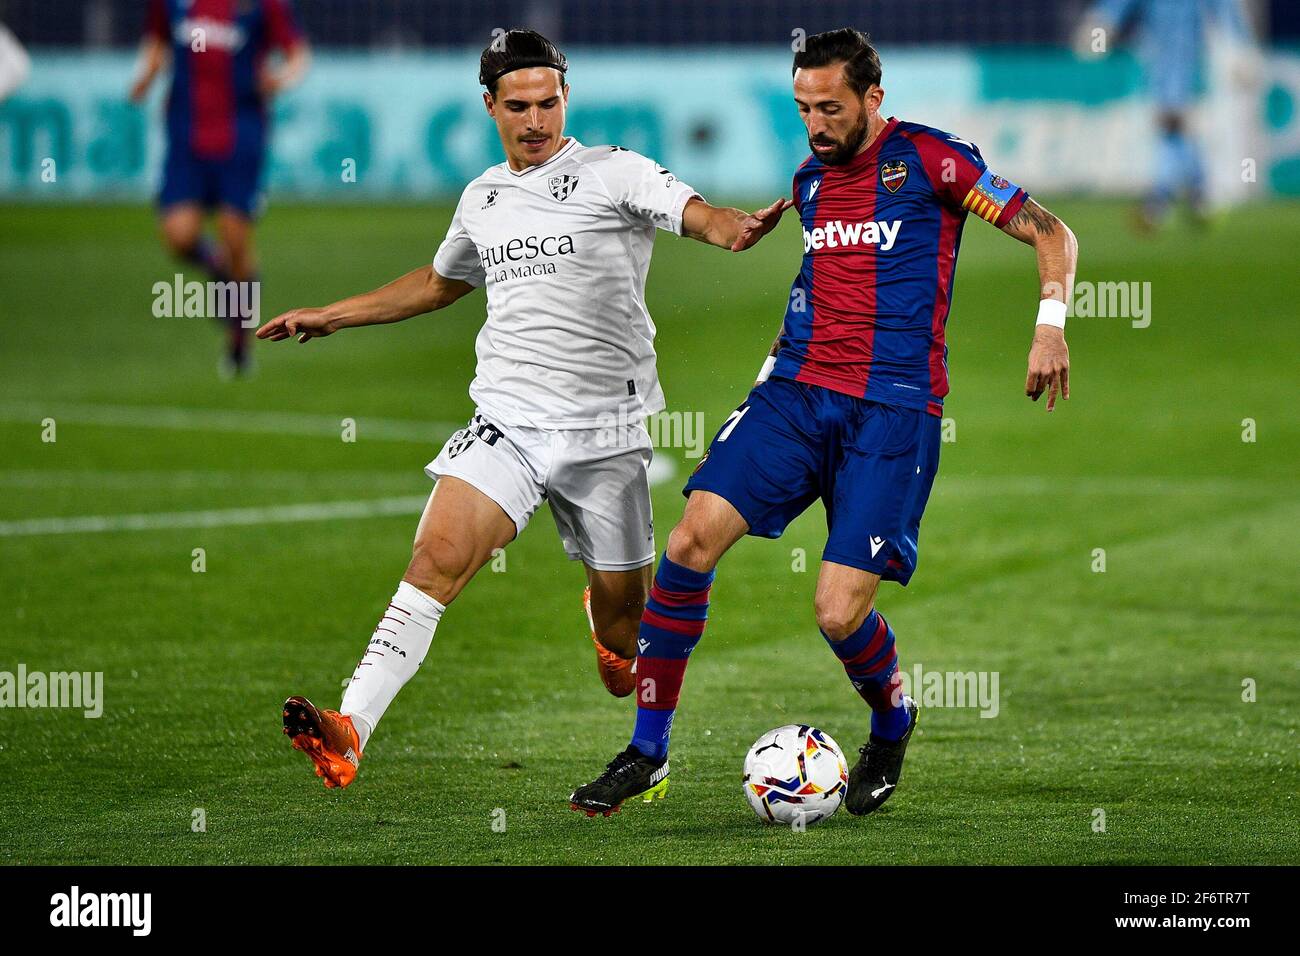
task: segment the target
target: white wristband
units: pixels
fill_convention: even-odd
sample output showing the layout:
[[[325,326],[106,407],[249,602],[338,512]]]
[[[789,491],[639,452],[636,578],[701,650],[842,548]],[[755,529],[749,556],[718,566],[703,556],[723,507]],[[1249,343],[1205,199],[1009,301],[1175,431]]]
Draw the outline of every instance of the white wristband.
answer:
[[[1049,298],[1040,301],[1036,325],[1048,325],[1064,330],[1066,323],[1067,306],[1065,302]]]
[[[756,381],[760,383],[766,381],[773,370],[776,363],[776,357],[770,354],[765,360]]]

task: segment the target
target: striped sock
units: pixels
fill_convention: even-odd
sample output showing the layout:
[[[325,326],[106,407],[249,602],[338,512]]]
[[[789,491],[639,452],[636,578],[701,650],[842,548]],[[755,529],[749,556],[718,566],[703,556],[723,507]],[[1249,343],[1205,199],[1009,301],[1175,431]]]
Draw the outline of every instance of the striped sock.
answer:
[[[637,717],[631,744],[647,756],[659,760],[666,759],[672,722],[679,698],[688,656],[701,637],[706,623],[710,588],[715,572],[698,572],[671,561],[665,553],[658,567],[640,624],[637,666]]]
[[[899,740],[906,731],[910,720],[903,705],[894,631],[874,608],[858,629],[840,643],[825,637],[832,650],[840,660],[853,686],[872,709],[871,733],[888,740]]]

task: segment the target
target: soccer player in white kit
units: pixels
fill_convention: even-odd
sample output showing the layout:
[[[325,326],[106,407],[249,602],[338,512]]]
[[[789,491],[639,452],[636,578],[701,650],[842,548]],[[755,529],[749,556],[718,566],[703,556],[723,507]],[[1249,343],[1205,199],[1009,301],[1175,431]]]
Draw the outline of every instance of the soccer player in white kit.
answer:
[[[374,291],[326,306],[285,312],[257,330],[258,338],[306,342],[344,328],[393,322],[443,308],[480,287],[487,289],[487,319],[476,341],[477,369],[470,390],[477,412],[425,469],[436,482],[417,529],[412,558],[345,691],[339,711],[315,708],[304,696],[289,697],[283,708],[284,732],[311,758],[327,787],[345,787],[353,780],[371,732],[395,696],[421,665],[445,609],[493,554],[515,538],[544,499],[549,501],[566,554],[584,564],[588,581],[587,603],[602,679],[616,697],[632,692],[637,632],[655,555],[647,470],[653,451],[642,419],[664,409],[644,289],[656,228],[738,252],[754,244],[776,225],[790,201],[782,199],[754,214],[709,205],[689,186],[646,157],[616,146],[585,146],[564,134],[567,61],[555,46],[535,31],[513,30],[499,37],[481,56],[480,75],[487,113],[495,120],[507,159],[467,185],[434,261]]]

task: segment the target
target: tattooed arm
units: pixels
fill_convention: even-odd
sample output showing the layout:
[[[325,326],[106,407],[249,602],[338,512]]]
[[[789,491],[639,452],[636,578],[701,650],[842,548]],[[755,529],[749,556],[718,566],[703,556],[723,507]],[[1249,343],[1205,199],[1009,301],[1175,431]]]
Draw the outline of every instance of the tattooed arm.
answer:
[[[1026,199],[1024,205],[1002,229],[1006,233],[1035,248],[1040,280],[1040,300],[1054,299],[1069,305],[1077,263],[1078,245],[1074,234],[1063,222],[1032,199]],[[1065,400],[1069,397],[1068,369],[1069,356],[1063,330],[1050,325],[1037,325],[1029,356],[1025,393],[1035,401],[1047,390],[1047,411],[1053,411],[1058,393]]]

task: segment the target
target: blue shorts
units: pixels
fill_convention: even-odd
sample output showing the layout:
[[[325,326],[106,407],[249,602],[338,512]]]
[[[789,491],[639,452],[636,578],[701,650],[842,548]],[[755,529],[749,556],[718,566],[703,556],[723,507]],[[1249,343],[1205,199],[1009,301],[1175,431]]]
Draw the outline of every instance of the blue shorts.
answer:
[[[938,467],[941,419],[924,411],[870,401],[821,387],[774,377],[755,387],[745,402],[726,421],[683,490],[685,495],[697,490],[715,493],[730,502],[748,523],[750,535],[775,538],[817,498],[825,504],[828,532],[823,560],[858,568],[906,585],[917,565],[919,525]]]
[[[256,218],[262,207],[261,186],[263,155],[262,150],[244,150],[227,159],[207,159],[198,157],[185,145],[171,145],[167,151],[158,202],[161,209],[183,202],[197,203],[207,210],[223,206],[232,208],[250,219]]]

